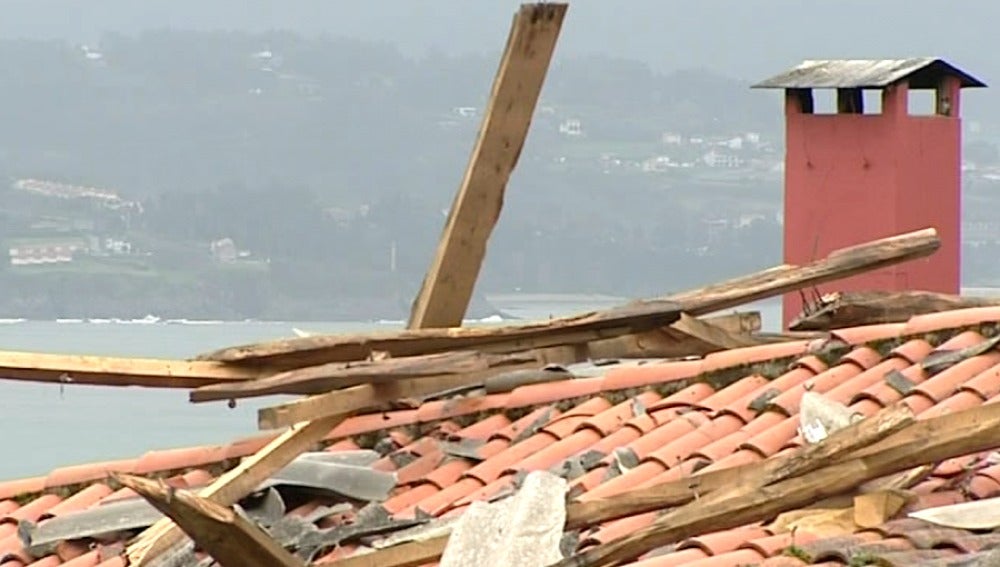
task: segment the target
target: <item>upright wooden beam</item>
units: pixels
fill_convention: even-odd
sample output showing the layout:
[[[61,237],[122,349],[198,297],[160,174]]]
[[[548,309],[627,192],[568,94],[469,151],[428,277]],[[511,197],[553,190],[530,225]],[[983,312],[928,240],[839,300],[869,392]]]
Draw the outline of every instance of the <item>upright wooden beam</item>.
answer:
[[[495,79],[480,131],[461,185],[454,201],[435,256],[412,308],[409,325],[410,329],[436,327],[459,327],[466,312],[484,258],[488,240],[501,212],[505,188],[521,152],[567,9],[567,4],[524,4],[515,16],[504,54]]]
[[[187,490],[175,490],[163,483],[128,475],[117,474],[113,475],[122,485],[135,491],[161,512],[178,524],[200,547],[206,551],[223,567],[305,567],[305,563],[285,549],[260,528],[230,508],[200,497]]]

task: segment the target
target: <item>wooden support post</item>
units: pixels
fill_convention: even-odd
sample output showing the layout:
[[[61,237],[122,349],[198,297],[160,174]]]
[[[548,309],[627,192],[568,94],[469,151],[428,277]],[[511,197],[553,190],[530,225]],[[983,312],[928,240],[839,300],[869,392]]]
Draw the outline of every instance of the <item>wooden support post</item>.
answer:
[[[507,45],[496,76],[481,128],[463,180],[452,206],[435,256],[412,308],[409,328],[461,327],[485,254],[488,240],[500,214],[506,185],[520,155],[567,9],[567,4],[524,4],[514,18]]]
[[[227,506],[222,506],[186,490],[176,490],[162,483],[130,475],[114,474],[112,476],[124,486],[133,490],[172,520],[223,567],[305,567],[305,563],[282,547],[260,528]]]

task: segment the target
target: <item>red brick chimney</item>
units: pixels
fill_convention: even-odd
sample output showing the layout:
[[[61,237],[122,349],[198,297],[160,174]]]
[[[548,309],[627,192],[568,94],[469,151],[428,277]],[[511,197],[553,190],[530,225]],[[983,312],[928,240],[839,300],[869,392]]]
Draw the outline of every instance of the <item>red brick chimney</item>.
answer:
[[[832,250],[908,231],[931,227],[937,229],[943,242],[939,251],[930,257],[843,280],[821,287],[820,292],[838,291],[915,289],[948,293],[960,292],[961,160],[960,90],[965,87],[984,87],[982,82],[935,57],[894,60],[841,60],[807,61],[787,72],[753,86],[785,90],[786,141],[784,223],[784,262],[799,265],[825,256]],[[909,90],[931,89],[936,97],[932,115],[914,115],[909,107]],[[815,107],[813,89],[836,89],[836,108],[821,114]],[[784,327],[803,310],[799,293],[785,295],[783,306]],[[879,92],[882,112],[864,108],[865,90]]]

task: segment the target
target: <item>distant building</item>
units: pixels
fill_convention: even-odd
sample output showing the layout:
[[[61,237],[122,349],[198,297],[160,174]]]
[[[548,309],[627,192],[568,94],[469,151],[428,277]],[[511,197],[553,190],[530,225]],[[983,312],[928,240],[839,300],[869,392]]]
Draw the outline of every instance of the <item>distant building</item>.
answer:
[[[673,161],[669,156],[662,155],[646,159],[642,162],[641,167],[642,171],[647,172],[663,172],[671,168],[679,167],[679,164]]]
[[[582,124],[579,119],[567,119],[560,123],[559,128],[559,132],[564,135],[574,137],[583,135]]]
[[[745,160],[739,156],[729,152],[721,151],[717,149],[713,149],[704,155],[702,159],[704,164],[711,168],[736,168],[743,167]]]
[[[665,132],[661,134],[661,143],[668,145],[679,145],[683,143],[683,136],[677,133],[673,132]]]
[[[231,238],[222,238],[211,243],[210,246],[212,257],[217,261],[223,263],[232,263],[236,261],[239,256],[238,251],[234,242]]]
[[[23,266],[66,263],[72,262],[77,254],[86,252],[88,246],[85,242],[77,240],[54,241],[16,244],[8,248],[9,262],[11,266]]]

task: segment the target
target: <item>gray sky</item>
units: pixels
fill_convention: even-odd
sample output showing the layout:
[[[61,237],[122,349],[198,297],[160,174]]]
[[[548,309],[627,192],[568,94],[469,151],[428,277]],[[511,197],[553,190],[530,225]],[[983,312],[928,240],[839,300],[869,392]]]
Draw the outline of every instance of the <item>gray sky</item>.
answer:
[[[989,0],[947,2],[940,0],[758,0],[746,3],[729,0],[573,0],[560,48],[563,53],[599,52],[638,59],[664,70],[688,67],[706,67],[739,78],[756,79],[806,57],[883,57],[941,55],[981,75],[990,70],[996,41],[993,28],[1000,17],[1000,4]],[[89,42],[106,30],[128,32],[159,27],[260,30],[279,27],[311,34],[324,32],[393,42],[411,54],[433,47],[452,52],[499,50],[518,0],[464,0],[349,2],[313,0],[4,0],[4,16],[0,21],[0,36],[56,37]]]

